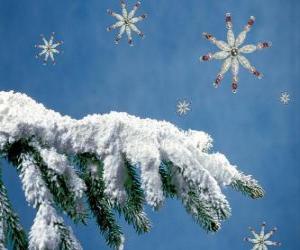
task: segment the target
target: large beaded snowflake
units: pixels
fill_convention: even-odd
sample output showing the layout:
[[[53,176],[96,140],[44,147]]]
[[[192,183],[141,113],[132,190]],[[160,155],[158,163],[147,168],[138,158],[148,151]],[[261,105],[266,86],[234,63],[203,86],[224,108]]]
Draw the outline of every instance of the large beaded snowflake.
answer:
[[[248,238],[250,237],[245,238],[245,241],[247,241],[253,244],[253,246],[252,250],[268,250],[268,246],[280,246],[281,244],[280,242],[276,242],[272,241],[269,240],[272,235],[277,231],[277,228],[273,228],[270,232],[266,233],[265,234],[265,229],[266,223],[262,223],[261,230],[259,234],[256,233],[251,227],[249,228],[254,237],[255,238]]]
[[[42,39],[44,44],[39,45],[35,45],[36,48],[41,49],[41,52],[36,55],[36,58],[43,57],[44,65],[46,65],[50,56],[51,59],[53,64],[55,64],[55,57],[54,59],[55,54],[59,54],[60,52],[58,48],[59,46],[63,44],[63,41],[60,41],[54,42],[54,37],[55,33],[53,32],[51,35],[49,40],[46,39],[44,35],[41,35]]]
[[[126,6],[125,0],[121,0],[121,7],[122,13],[121,15],[116,13],[109,9],[107,10],[108,14],[112,16],[117,19],[117,22],[107,28],[107,31],[110,31],[119,28],[119,32],[116,37],[115,39],[115,43],[118,44],[124,33],[125,31],[126,33],[128,38],[128,42],[132,47],[133,43],[132,36],[132,31],[136,33],[141,37],[143,38],[144,37],[144,33],[137,28],[136,23],[141,21],[145,19],[146,18],[146,14],[140,15],[142,16],[135,17],[135,14],[141,4],[140,0],[135,4],[132,10],[128,13]]]
[[[237,37],[236,40],[232,28],[232,18],[230,13],[227,13],[225,18],[227,31],[227,43],[223,41],[217,40],[215,37],[208,33],[203,33],[203,36],[208,40],[217,46],[221,51],[214,53],[209,53],[199,58],[204,61],[209,61],[213,59],[224,60],[221,69],[214,82],[214,86],[218,87],[226,72],[231,68],[232,73],[233,77],[232,84],[232,91],[236,93],[238,85],[239,64],[241,64],[244,68],[248,70],[253,74],[260,79],[262,78],[262,74],[253,66],[251,64],[248,59],[244,56],[242,54],[252,53],[257,50],[268,48],[271,46],[271,42],[261,42],[256,45],[251,44],[240,47],[246,39],[247,33],[249,32],[255,21],[255,17],[251,16],[248,21],[243,30]]]

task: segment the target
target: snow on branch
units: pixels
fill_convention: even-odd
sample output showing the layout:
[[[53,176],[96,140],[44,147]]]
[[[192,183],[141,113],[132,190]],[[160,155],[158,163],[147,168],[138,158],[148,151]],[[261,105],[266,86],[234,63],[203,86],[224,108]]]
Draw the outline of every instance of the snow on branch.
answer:
[[[185,131],[179,129],[169,122],[150,119],[143,119],[124,113],[113,112],[102,115],[89,115],[79,120],[73,119],[48,109],[24,94],[11,92],[0,92],[0,154],[15,165],[14,158],[18,159],[25,153],[33,154],[39,172],[33,174],[33,166],[21,172],[22,179],[37,178],[37,173],[41,175],[53,196],[53,200],[75,220],[77,215],[86,210],[81,200],[84,194],[87,198],[89,209],[96,219],[100,229],[108,244],[117,249],[121,249],[123,245],[123,235],[114,218],[114,211],[124,214],[126,221],[134,226],[138,233],[149,232],[151,225],[143,210],[143,206],[145,202],[156,209],[161,207],[166,197],[175,197],[181,200],[186,209],[203,228],[209,231],[217,231],[220,227],[220,223],[230,215],[230,206],[221,190],[221,186],[230,186],[254,198],[260,198],[265,193],[255,180],[237,170],[236,166],[232,165],[222,153],[211,153],[212,141],[211,137],[204,132],[191,130]],[[32,202],[32,195],[29,189],[36,189],[40,184],[28,185],[24,187],[28,201]],[[39,200],[48,194],[44,193],[35,194],[35,199]],[[68,200],[65,192],[69,192],[73,198]]]

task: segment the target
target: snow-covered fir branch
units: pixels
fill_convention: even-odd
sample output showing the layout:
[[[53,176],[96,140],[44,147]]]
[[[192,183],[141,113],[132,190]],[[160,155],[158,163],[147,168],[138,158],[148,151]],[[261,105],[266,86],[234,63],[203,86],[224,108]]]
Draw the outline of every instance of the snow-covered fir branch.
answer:
[[[7,194],[7,191],[2,180],[1,169],[0,167],[0,250],[7,250],[6,245],[9,240],[11,244],[16,249],[27,249],[28,243],[26,235],[19,221],[18,217],[13,210]],[[1,163],[0,166],[1,167]]]
[[[24,154],[21,154],[20,158],[22,163],[20,165],[20,172],[21,172],[20,176],[22,183],[25,196],[27,202],[35,208],[39,206],[41,203],[45,202],[49,202],[53,203],[53,199],[52,195],[48,189],[37,166],[36,166],[32,157]]]
[[[70,166],[69,162],[66,156],[62,154],[57,153],[57,152],[54,147],[49,149],[45,148],[40,148],[39,152],[43,161],[49,169],[51,169],[57,174],[61,176],[65,176],[65,180],[68,187],[74,194],[75,199],[81,199],[86,189],[84,182],[82,180],[77,174],[74,168],[75,167]]]
[[[82,250],[82,248],[77,240],[74,236],[71,229],[65,226],[62,217],[58,216],[56,211],[48,202],[44,202],[39,206],[37,214],[32,227],[29,234],[29,250],[52,249],[63,249]]]
[[[63,223],[54,207],[59,207],[75,221],[84,221],[88,210],[94,216],[108,245],[116,249],[122,249],[124,242],[123,232],[115,220],[115,212],[123,214],[125,220],[135,228],[138,234],[150,231],[151,224],[143,210],[144,202],[158,210],[162,206],[166,197],[177,198],[181,200],[188,213],[207,231],[217,231],[220,227],[221,221],[229,217],[231,210],[229,204],[221,190],[222,186],[230,186],[253,198],[263,197],[264,191],[252,177],[239,172],[222,153],[211,153],[212,138],[204,132],[191,130],[184,131],[167,122],[140,118],[124,113],[113,112],[102,115],[89,115],[79,120],[76,120],[45,108],[24,94],[11,92],[0,92],[0,155],[18,167],[27,201],[38,208],[38,213],[30,233],[30,246],[43,246],[55,249],[67,239],[66,249],[80,249],[72,233]],[[35,233],[45,227],[50,236],[37,238]]]

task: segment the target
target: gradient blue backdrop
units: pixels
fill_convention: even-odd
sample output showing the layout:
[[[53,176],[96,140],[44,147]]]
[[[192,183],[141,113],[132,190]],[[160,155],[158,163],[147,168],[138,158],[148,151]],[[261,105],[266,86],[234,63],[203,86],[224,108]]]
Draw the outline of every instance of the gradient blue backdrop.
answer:
[[[254,201],[230,190],[225,191],[232,206],[233,214],[217,234],[208,234],[195,224],[178,201],[168,201],[158,214],[147,208],[153,223],[153,230],[147,235],[139,236],[121,221],[127,239],[125,249],[132,250],[232,250],[251,249],[250,245],[242,240],[248,233],[248,226],[258,227],[263,220],[270,226],[277,226],[279,230],[273,238],[283,243],[282,250],[300,250],[300,212],[299,117],[299,28],[300,22],[297,17],[300,7],[299,0],[226,0],[222,1],[216,0],[153,0],[143,1],[141,15],[145,10],[150,17],[138,26],[147,34],[144,40],[135,37],[135,47],[129,47],[125,38],[118,47],[113,42],[115,33],[106,33],[105,28],[115,20],[106,14],[107,7],[119,11],[119,2],[110,0],[0,0],[0,89],[24,92],[50,108],[73,117],[80,118],[90,113],[105,113],[112,110],[123,111],[140,116],[170,121],[184,129],[192,128],[210,133],[214,139],[214,150],[224,152],[231,162],[239,166],[244,172],[254,174],[267,191],[264,199]],[[263,40],[270,40],[274,43],[272,49],[249,55],[250,61],[265,74],[264,80],[258,80],[243,69],[240,74],[239,92],[234,96],[230,89],[230,76],[226,77],[219,89],[213,89],[212,83],[220,66],[220,62],[199,63],[199,56],[216,49],[201,37],[202,31],[208,31],[221,39],[225,39],[224,13],[228,11],[232,12],[235,32],[240,31],[250,15],[256,16],[257,20],[246,41],[254,43]],[[27,205],[14,169],[5,164],[4,180],[8,187],[10,196],[27,230],[31,227],[35,211]],[[63,54],[57,57],[57,66],[43,66],[41,61],[35,59],[35,44],[40,42],[40,33],[48,35],[53,31],[57,32],[57,38],[64,40]],[[79,226],[73,227],[84,248],[89,250],[108,249],[94,222],[90,220],[89,227]],[[192,101],[192,111],[185,117],[178,117],[175,112],[177,101],[181,97]],[[279,103],[280,92],[285,90],[290,92],[292,100],[287,107]],[[128,5],[133,5],[134,1],[130,0]]]

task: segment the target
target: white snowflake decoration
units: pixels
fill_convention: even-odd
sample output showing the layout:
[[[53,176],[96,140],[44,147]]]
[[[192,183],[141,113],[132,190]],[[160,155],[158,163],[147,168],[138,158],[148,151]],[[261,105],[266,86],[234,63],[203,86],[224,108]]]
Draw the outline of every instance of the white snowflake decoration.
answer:
[[[250,30],[254,23],[255,17],[251,16],[248,21],[242,32],[238,35],[236,39],[232,29],[232,19],[230,13],[227,12],[225,22],[226,20],[227,34],[227,43],[223,41],[217,39],[208,33],[203,33],[203,36],[217,46],[221,51],[214,53],[209,53],[199,58],[203,61],[208,61],[213,59],[224,60],[223,64],[219,73],[214,83],[214,87],[218,87],[226,72],[231,68],[232,73],[233,77],[232,84],[232,90],[235,94],[239,83],[238,82],[239,64],[241,64],[244,68],[248,70],[253,74],[260,79],[262,78],[262,74],[253,66],[250,63],[246,57],[241,54],[252,53],[257,50],[268,48],[271,46],[271,42],[261,42],[256,45],[251,44],[240,47],[246,39],[247,34]]]
[[[288,92],[282,92],[280,97],[280,101],[284,104],[287,105],[288,104],[290,100],[290,96]]]
[[[177,114],[181,116],[184,115],[185,115],[191,110],[190,105],[191,107],[191,103],[185,100],[179,100],[177,103]]]
[[[50,57],[52,61],[53,64],[55,64],[55,60],[54,56],[55,54],[59,54],[60,52],[58,49],[59,46],[63,44],[63,41],[60,41],[54,42],[54,37],[55,33],[53,32],[49,40],[49,42],[42,34],[41,36],[44,43],[45,44],[39,45],[35,45],[35,47],[41,49],[41,52],[35,57],[44,57],[44,65],[46,65],[49,58]]]
[[[245,241],[247,241],[253,244],[253,246],[252,250],[268,250],[268,246],[280,246],[281,244],[282,243],[271,241],[269,240],[272,235],[277,231],[277,228],[273,228],[270,232],[266,233],[265,232],[265,228],[266,224],[262,222],[261,231],[258,235],[251,227],[249,228],[254,237],[255,238],[248,238],[250,237],[245,238]]]
[[[136,23],[141,21],[145,19],[146,18],[146,14],[140,15],[142,16],[135,17],[135,14],[141,4],[140,0],[135,4],[132,10],[128,13],[126,6],[125,0],[121,0],[121,5],[122,13],[121,15],[116,13],[109,9],[107,11],[110,15],[117,19],[117,22],[107,28],[107,31],[111,31],[111,30],[119,28],[119,32],[115,39],[115,43],[118,44],[124,33],[125,32],[126,32],[128,39],[128,41],[129,45],[133,46],[132,34],[131,30],[132,31],[136,33],[141,37],[144,38],[144,33],[137,28]]]

